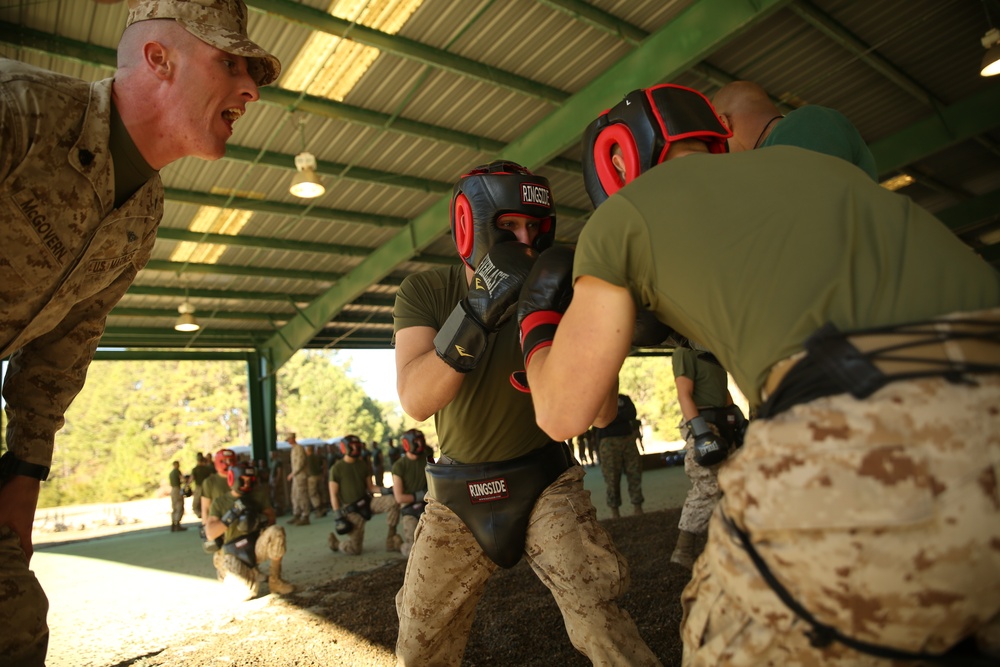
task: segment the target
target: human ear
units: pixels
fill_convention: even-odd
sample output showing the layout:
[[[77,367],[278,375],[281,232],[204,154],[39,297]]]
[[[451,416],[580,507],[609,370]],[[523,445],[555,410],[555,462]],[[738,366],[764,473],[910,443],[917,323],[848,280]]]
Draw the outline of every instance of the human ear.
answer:
[[[158,42],[150,41],[143,46],[143,61],[147,68],[158,78],[163,79],[169,79],[172,75],[172,64],[167,47]]]

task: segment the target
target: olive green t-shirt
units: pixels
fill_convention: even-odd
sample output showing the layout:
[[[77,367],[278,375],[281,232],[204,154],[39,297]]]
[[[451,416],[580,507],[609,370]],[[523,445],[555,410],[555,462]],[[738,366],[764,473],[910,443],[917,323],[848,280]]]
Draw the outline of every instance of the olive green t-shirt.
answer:
[[[371,476],[371,468],[366,460],[359,458],[350,463],[343,459],[337,461],[329,472],[329,481],[337,482],[339,486],[337,493],[340,500],[341,506],[350,504],[360,499],[367,494],[368,489],[367,482]]]
[[[201,485],[214,471],[213,467],[206,465],[196,465],[192,470],[192,477],[196,485]]]
[[[719,408],[727,405],[728,385],[728,377],[726,372],[720,365],[700,359],[696,351],[688,348],[677,348],[672,354],[672,361],[674,377],[686,377],[694,383],[692,398],[697,408]]]
[[[550,439],[537,425],[530,395],[514,389],[509,380],[513,371],[524,371],[516,318],[512,317],[496,334],[490,336],[484,357],[473,371],[467,373],[454,400],[435,414],[435,423],[442,454],[464,463],[504,461],[524,455],[548,443]],[[409,275],[398,289],[394,310],[394,333],[408,327],[425,326],[439,331],[457,303],[468,294],[468,285],[463,264]]]
[[[181,487],[181,472],[177,469],[172,469],[169,474],[169,483],[171,487]]]
[[[808,105],[789,112],[785,117],[776,123],[768,136],[761,144],[760,148],[780,145],[795,146],[842,158],[862,169],[872,180],[877,182],[878,176],[874,157],[861,135],[851,122],[841,113],[833,109],[815,105]]]
[[[316,453],[314,453],[307,456],[307,474],[310,476],[321,476],[323,473],[323,459],[321,455]]]
[[[260,526],[264,527],[267,523],[267,518],[264,514],[264,510],[271,509],[271,505],[267,487],[257,486],[243,496],[245,503],[256,511],[260,516]],[[226,492],[213,499],[209,511],[209,515],[220,519],[227,511],[233,507],[237,499],[227,488]],[[238,528],[239,522],[233,522],[226,530],[224,537],[224,543],[228,543],[244,535]]]
[[[229,487],[227,478],[217,473],[213,473],[202,482],[202,497],[212,501],[221,495],[229,494]]]
[[[409,459],[404,453],[404,456],[394,463],[391,472],[392,476],[399,476],[402,480],[403,484],[402,489],[404,493],[412,494],[420,490],[427,491],[426,470],[427,461],[425,456],[419,456],[413,460]]]
[[[574,262],[574,278],[587,274],[628,289],[637,304],[654,312],[662,322],[710,349],[732,375],[752,406],[759,405],[761,387],[772,364],[803,349],[804,340],[829,321],[842,331],[917,321],[953,312],[984,309],[1000,305],[1000,275],[934,217],[905,196],[883,189],[846,161],[804,149],[779,145],[763,150],[719,155],[693,154],[658,165],[608,199],[593,214],[580,235]]]

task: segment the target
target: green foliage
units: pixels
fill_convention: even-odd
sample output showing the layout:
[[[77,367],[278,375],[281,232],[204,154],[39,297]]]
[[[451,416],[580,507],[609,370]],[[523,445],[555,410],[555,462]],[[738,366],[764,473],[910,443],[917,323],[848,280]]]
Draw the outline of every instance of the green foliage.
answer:
[[[246,365],[241,362],[213,361],[94,361],[85,386],[67,412],[65,426],[57,435],[50,481],[42,485],[38,507],[97,502],[118,502],[150,497],[165,490],[172,460],[178,460],[184,473],[194,467],[197,452],[213,452],[221,448],[250,443]],[[302,351],[278,371],[277,386],[278,430],[295,430],[301,439],[308,437],[334,438],[353,432],[366,441],[396,437],[399,433],[382,416],[393,408],[375,403],[328,353]]]
[[[636,405],[639,417],[644,423],[652,426],[654,438],[671,442],[680,438],[677,426],[681,419],[681,413],[677,398],[673,375],[671,358],[667,356],[646,356],[644,357],[628,357],[623,365],[619,375],[619,391],[629,395]]]

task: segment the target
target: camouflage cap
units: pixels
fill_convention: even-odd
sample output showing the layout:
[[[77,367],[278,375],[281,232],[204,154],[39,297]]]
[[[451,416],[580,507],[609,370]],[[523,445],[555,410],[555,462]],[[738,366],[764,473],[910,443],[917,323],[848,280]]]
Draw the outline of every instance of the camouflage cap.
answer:
[[[249,39],[247,32],[247,9],[243,0],[128,0],[129,10],[126,27],[140,21],[152,19],[172,19],[184,26],[186,30],[208,44],[225,52],[246,57],[250,75],[260,87],[266,85],[278,79],[281,69],[279,60]]]

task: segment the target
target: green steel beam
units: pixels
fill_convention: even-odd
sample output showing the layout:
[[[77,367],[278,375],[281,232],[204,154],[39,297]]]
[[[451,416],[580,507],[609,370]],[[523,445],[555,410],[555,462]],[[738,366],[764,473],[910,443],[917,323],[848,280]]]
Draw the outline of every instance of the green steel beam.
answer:
[[[880,176],[884,176],[956,143],[973,138],[1000,126],[1000,84],[994,84],[953,104],[939,109],[927,117],[892,135],[871,143],[869,147],[874,155]]]
[[[539,83],[518,75],[397,35],[393,35],[336,17],[326,12],[287,0],[248,0],[247,5],[274,16],[303,25],[312,30],[323,32],[369,46],[406,58],[557,104],[569,99],[569,94],[556,88]]]
[[[937,213],[936,216],[950,228],[956,232],[989,218],[1000,216],[1000,189],[991,192],[966,201]]]
[[[644,30],[594,6],[582,0],[539,0],[540,3],[567,14],[579,21],[597,29],[616,36],[633,46],[638,45],[650,34]]]
[[[198,318],[208,320],[221,319],[251,321],[286,321],[295,315],[294,310],[283,313],[266,313],[250,311],[233,311],[213,309],[203,309],[195,311]],[[109,314],[116,317],[154,317],[170,319],[177,317],[177,309],[127,307],[118,305]],[[391,315],[376,313],[345,313],[341,312],[336,323],[354,324],[358,323],[389,324],[393,323]],[[270,334],[269,330],[260,330],[261,333]]]
[[[202,206],[210,206],[222,208],[228,208],[283,215],[362,224],[383,227],[401,227],[406,225],[407,219],[399,217],[378,215],[277,201],[261,200],[252,198],[228,196],[174,188],[165,188],[165,199]]]
[[[218,275],[232,275],[258,277],[307,280],[325,282],[336,282],[342,278],[344,274],[334,273],[326,273],[304,270],[225,265],[201,263],[179,262],[174,262],[166,260],[148,260],[144,270],[163,271],[179,274],[186,273],[198,273]],[[403,282],[401,278],[386,277],[376,283],[382,286],[397,287]]]
[[[640,46],[606,71],[562,106],[501,151],[499,156],[514,160],[531,168],[544,164],[577,141],[587,123],[628,91],[670,79],[704,58],[725,42],[786,4],[790,0],[698,0],[675,19],[643,41]],[[263,349],[277,369],[318,332],[310,322],[327,322],[370,285],[380,280],[399,264],[440,236],[448,227],[448,199],[444,197],[409,223],[406,228],[380,247],[268,340]]]
[[[291,294],[283,292],[271,292],[236,290],[223,290],[199,288],[195,287],[188,288],[144,285],[133,283],[127,291],[127,295],[136,295],[174,297],[189,297],[259,301],[304,302],[309,302],[316,298],[319,294]]]
[[[452,192],[452,184],[418,177],[382,171],[317,159],[317,172],[323,175],[367,183],[406,188],[424,192],[440,194]],[[227,144],[225,158],[240,162],[265,165],[290,171],[295,171],[294,162],[294,155],[271,151],[264,151],[240,145]]]
[[[309,241],[240,235],[231,235],[197,232],[185,229],[161,227],[157,230],[157,237],[171,240],[231,246],[263,248],[274,250],[315,253],[346,256],[367,256],[373,249],[368,247],[333,244],[326,244]],[[456,261],[454,256],[445,256],[422,254],[415,261],[439,265],[451,265]]]
[[[177,360],[212,361],[245,361],[248,356],[248,352],[230,351],[200,351],[178,350],[120,350],[98,349],[94,356],[94,360],[104,360],[127,361],[133,360],[146,361],[162,360],[167,361]]]
[[[306,280],[328,282],[335,282],[341,279],[344,274],[334,273],[326,273],[308,270],[226,265],[202,263],[180,262],[174,262],[166,260],[149,260],[144,270],[166,271],[179,274],[184,273],[193,273],[223,275],[231,275]]]

